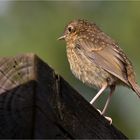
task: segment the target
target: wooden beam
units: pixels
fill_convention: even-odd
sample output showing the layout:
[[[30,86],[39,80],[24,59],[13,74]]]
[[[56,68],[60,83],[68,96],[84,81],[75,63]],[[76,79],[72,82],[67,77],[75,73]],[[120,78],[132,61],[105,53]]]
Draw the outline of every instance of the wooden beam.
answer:
[[[51,68],[34,54],[24,54],[14,57],[6,57],[0,59],[0,138],[34,138],[38,139],[45,138],[52,138],[54,139],[59,138],[78,139],[82,138],[87,139],[93,138],[91,139],[126,139],[128,138],[112,125],[110,126],[108,122],[104,117],[99,114],[97,110],[93,107],[75,90],[60,76],[54,72]]]

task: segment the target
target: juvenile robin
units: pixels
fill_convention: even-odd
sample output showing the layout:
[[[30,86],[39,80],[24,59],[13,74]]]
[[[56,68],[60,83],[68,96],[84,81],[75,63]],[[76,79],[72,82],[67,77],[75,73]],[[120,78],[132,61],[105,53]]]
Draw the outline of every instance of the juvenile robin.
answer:
[[[89,21],[83,20],[72,20],[65,28],[64,35],[57,39],[61,40],[63,40],[62,39],[66,41],[66,47],[67,55],[70,66],[70,68],[73,74],[80,80],[84,83],[92,87],[96,87],[100,89],[99,90],[95,97],[90,101],[92,105],[103,92],[105,89],[110,88],[110,92],[104,107],[101,113],[103,115],[105,115],[106,110],[110,101],[111,97],[114,92],[116,85],[121,85],[126,86],[130,88],[140,97],[140,88],[137,84],[135,78],[135,76],[132,64],[121,48],[117,45],[117,43],[100,29],[96,24],[88,22]],[[110,117],[110,122],[112,122],[111,118]]]

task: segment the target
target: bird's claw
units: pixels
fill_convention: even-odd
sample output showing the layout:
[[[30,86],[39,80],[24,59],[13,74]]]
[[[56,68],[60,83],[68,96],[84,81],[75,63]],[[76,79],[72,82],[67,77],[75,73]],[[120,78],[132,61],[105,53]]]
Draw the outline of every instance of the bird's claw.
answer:
[[[105,116],[104,116],[109,122],[110,126],[112,124],[112,120],[111,117]]]
[[[107,121],[108,119],[110,126],[112,124],[112,120],[111,117],[106,116],[105,117],[99,109],[97,109],[98,112],[106,118]]]
[[[102,115],[102,114],[101,110],[97,109],[98,112]]]

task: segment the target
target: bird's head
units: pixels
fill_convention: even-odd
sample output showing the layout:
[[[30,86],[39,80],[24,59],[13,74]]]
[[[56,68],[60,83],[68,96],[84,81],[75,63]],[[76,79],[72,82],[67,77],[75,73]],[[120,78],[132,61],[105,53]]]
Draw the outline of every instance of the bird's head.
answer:
[[[81,36],[85,38],[86,36],[87,38],[90,37],[94,32],[94,30],[96,25],[92,23],[87,22],[89,21],[78,19],[80,20],[74,20],[69,23],[65,28],[64,32],[62,36],[57,39],[60,40],[65,40],[67,42],[73,41],[79,37],[81,37]]]

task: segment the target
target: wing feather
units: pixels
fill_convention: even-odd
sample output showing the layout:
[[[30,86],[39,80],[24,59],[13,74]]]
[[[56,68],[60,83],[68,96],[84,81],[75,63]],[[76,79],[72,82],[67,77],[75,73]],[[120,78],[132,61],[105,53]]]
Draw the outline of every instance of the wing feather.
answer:
[[[108,72],[116,77],[129,86],[131,86],[130,85],[127,78],[127,74],[125,66],[125,62],[126,63],[123,57],[119,54],[117,49],[115,48],[118,46],[114,47],[113,48],[112,44],[108,43],[105,44],[106,46],[100,44],[100,46],[88,40],[83,39],[82,41],[78,41],[77,44],[80,48],[80,49],[89,59],[91,61],[97,65],[97,66],[101,67]],[[114,43],[113,45],[115,45]]]

